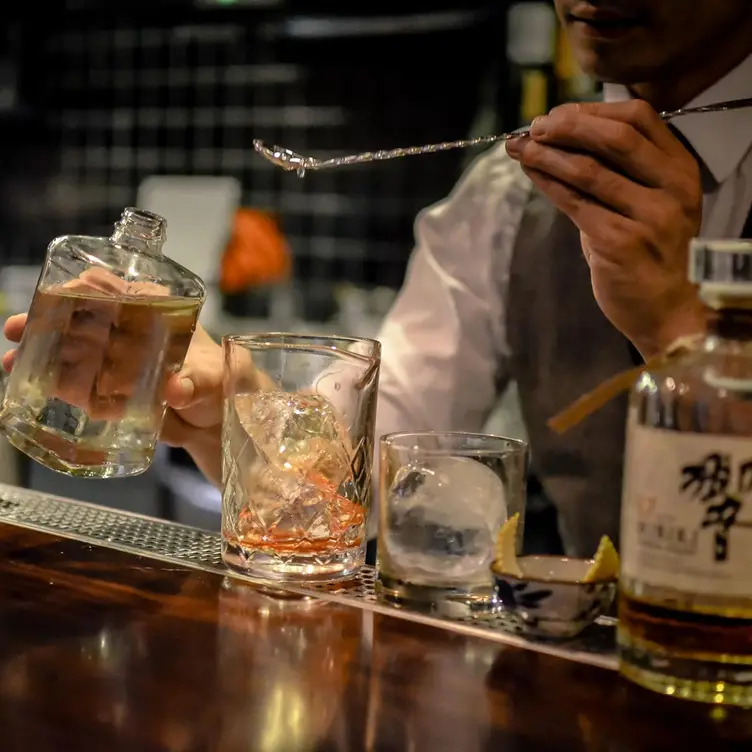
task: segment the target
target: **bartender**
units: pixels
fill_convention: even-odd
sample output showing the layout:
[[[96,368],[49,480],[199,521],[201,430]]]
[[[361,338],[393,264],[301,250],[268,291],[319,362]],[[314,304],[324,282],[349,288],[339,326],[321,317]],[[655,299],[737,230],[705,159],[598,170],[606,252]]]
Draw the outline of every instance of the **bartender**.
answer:
[[[522,411],[531,444],[534,482],[556,510],[563,547],[570,555],[591,556],[602,533],[617,540],[626,400],[615,400],[562,438],[547,429],[546,420],[604,379],[666,348],[677,338],[705,330],[705,313],[687,277],[687,247],[694,236],[752,236],[752,109],[680,117],[667,126],[655,112],[752,96],[752,1],[741,0],[556,0],[557,11],[582,69],[604,82],[604,102],[561,106],[532,123],[531,136],[489,150],[472,164],[448,198],[420,213],[416,223],[416,242],[404,286],[380,333],[383,351],[376,435],[399,430],[480,430],[510,380],[517,381]],[[162,437],[170,444],[184,447],[211,481],[221,482],[221,351],[205,332],[197,331],[182,372],[169,383],[170,409]],[[18,315],[6,323],[6,337],[18,342],[26,318]]]

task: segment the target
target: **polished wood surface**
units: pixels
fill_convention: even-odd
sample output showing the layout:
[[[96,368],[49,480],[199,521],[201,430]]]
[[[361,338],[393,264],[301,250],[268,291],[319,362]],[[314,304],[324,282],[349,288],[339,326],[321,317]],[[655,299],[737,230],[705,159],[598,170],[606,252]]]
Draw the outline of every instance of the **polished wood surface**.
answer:
[[[0,751],[126,752],[331,752],[388,751],[514,752],[535,750],[633,752],[676,750],[752,750],[752,713],[722,712],[651,694],[622,682],[615,673],[315,599],[286,598],[209,574],[0,524]]]

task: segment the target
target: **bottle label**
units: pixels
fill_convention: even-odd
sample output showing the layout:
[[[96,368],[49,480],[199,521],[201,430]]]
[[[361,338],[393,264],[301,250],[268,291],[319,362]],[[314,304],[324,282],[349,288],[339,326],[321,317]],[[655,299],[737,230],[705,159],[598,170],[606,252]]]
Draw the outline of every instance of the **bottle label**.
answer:
[[[622,513],[621,551],[623,575],[648,585],[717,596],[752,596],[752,439],[742,437],[681,432],[635,425],[629,421]]]

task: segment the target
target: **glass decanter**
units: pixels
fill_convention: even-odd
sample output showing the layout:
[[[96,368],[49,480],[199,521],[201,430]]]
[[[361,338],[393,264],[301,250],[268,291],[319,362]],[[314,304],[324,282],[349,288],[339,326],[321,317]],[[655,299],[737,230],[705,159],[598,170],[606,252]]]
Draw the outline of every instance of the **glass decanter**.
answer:
[[[43,465],[70,476],[98,478],[133,476],[149,468],[166,409],[165,388],[168,381],[182,366],[206,294],[203,280],[161,253],[166,237],[166,222],[162,217],[136,208],[126,208],[110,237],[61,236],[50,243],[0,411],[0,426],[14,446]]]

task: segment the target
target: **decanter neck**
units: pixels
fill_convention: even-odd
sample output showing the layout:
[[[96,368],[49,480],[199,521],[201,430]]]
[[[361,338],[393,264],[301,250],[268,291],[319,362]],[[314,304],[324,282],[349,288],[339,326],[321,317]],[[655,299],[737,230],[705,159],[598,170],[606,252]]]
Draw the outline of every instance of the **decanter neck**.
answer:
[[[124,210],[119,221],[115,224],[113,233],[111,237],[111,242],[151,255],[161,255],[162,247],[166,239],[166,231],[167,223],[164,218],[156,214],[136,208],[129,207]]]

